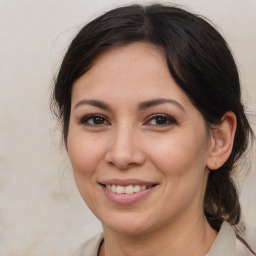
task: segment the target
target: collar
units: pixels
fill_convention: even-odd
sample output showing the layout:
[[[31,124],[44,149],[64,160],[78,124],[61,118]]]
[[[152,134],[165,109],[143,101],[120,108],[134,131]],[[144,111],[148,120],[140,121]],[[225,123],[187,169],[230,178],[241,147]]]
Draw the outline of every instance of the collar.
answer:
[[[206,256],[232,256],[236,255],[236,235],[232,227],[228,222],[224,221],[221,226],[220,230],[209,251]]]

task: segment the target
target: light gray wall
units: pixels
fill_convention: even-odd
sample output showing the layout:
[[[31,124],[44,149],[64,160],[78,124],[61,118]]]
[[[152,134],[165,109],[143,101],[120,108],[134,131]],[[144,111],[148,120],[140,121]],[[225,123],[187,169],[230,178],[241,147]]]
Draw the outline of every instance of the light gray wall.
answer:
[[[11,0],[0,0],[0,132],[0,255],[29,255],[68,255],[84,241],[101,230],[100,224],[85,206],[76,189],[69,164],[64,151],[58,144],[58,132],[54,130],[54,121],[49,112],[49,98],[50,92],[49,85],[70,39],[82,24],[105,11],[120,4],[131,3],[131,1],[105,0]],[[232,48],[239,66],[244,88],[244,97],[250,112],[256,114],[256,18],[256,0],[225,0],[221,1],[205,0],[188,0],[180,1],[176,0],[171,2],[186,5],[191,10],[204,15],[216,23],[219,27]],[[256,185],[255,160],[252,160],[252,172],[245,178],[240,174],[241,186],[241,197],[245,218],[252,230],[256,230]]]

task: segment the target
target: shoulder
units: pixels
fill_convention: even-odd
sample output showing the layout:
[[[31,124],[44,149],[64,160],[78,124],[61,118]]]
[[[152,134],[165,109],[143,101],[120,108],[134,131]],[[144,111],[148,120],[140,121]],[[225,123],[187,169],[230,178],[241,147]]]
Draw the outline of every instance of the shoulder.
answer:
[[[98,251],[101,243],[102,243],[103,239],[103,233],[100,233],[89,240],[83,244],[73,256],[96,256],[98,255]]]
[[[223,222],[223,223],[219,232],[211,248],[207,254],[206,256],[253,256],[253,255],[250,251],[241,241],[236,238],[236,235],[234,230],[232,226],[227,222]]]

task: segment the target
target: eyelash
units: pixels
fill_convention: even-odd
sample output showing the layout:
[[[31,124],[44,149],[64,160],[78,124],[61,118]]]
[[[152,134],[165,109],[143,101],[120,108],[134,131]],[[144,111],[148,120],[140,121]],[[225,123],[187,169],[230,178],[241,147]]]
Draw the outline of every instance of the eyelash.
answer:
[[[171,116],[164,114],[155,114],[151,116],[143,123],[143,125],[148,124],[149,126],[158,127],[164,127],[173,125],[177,125],[177,120]],[[86,116],[81,119],[80,123],[84,125],[98,127],[106,125],[110,125],[110,123],[104,115],[98,114],[91,114]],[[149,122],[155,119],[155,121],[158,117],[159,119],[158,121],[162,122],[164,121],[168,123],[166,123],[158,124],[155,122],[156,124],[149,124]],[[92,124],[89,123],[90,120],[93,120],[94,123]],[[99,122],[101,120],[102,123],[97,123],[97,118]]]
[[[104,115],[98,114],[91,114],[89,115],[88,115],[82,118],[80,122],[81,124],[91,126],[102,126],[106,124],[103,123],[99,124],[99,123],[97,124],[93,123],[95,124],[90,124],[89,122],[90,118],[92,121],[93,119],[95,123],[96,119],[96,118],[100,119],[104,122],[108,121],[107,122],[109,126],[110,123]]]
[[[158,118],[162,121],[164,120],[169,123],[161,124],[154,124],[150,126],[152,126],[167,127],[165,126],[177,125],[177,120],[171,116],[164,114],[156,114],[154,115],[149,117],[145,123],[144,124],[149,122],[150,121]]]

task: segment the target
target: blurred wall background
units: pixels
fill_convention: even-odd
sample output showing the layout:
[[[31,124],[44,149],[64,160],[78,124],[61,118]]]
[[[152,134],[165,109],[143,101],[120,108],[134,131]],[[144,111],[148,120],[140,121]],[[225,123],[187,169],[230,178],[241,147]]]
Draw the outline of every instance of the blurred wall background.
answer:
[[[101,230],[100,224],[86,207],[76,189],[71,169],[64,150],[60,143],[59,133],[49,109],[50,87],[54,73],[58,67],[69,41],[83,24],[102,13],[118,5],[137,2],[143,3],[147,1],[111,0],[43,0],[0,0],[0,180],[0,255],[30,256],[53,255],[70,255],[83,242]],[[256,9],[256,0],[225,0],[221,1],[205,0],[175,0],[171,2],[184,5],[190,10],[203,15],[207,17],[215,23],[229,43],[233,51],[239,67],[242,81],[244,98],[251,121],[256,123],[256,23],[255,19]],[[251,171],[245,178],[241,173],[237,178],[240,183],[241,199],[244,215],[244,220],[248,223],[250,238],[256,240],[256,164],[255,150],[251,157]],[[171,3],[170,1],[155,1],[163,3]]]

